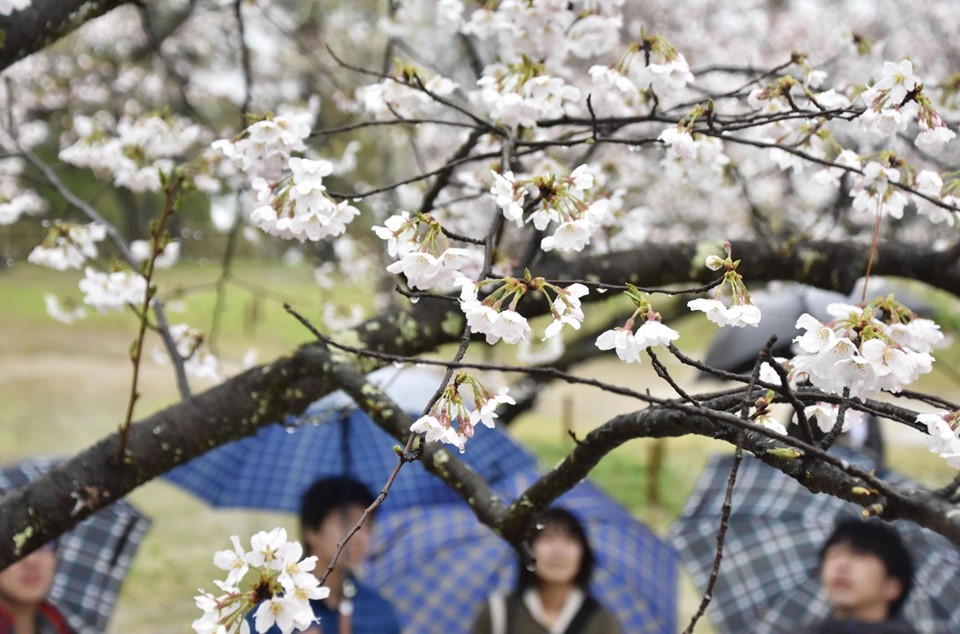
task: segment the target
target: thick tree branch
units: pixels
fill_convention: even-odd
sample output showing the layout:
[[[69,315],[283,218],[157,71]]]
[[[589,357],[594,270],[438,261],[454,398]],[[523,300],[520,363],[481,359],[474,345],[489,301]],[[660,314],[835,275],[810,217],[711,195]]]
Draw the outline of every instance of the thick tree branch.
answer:
[[[7,16],[0,16],[0,32],[3,36],[3,43],[0,47],[0,70],[6,69],[14,63],[44,48],[89,21],[131,0],[33,0],[26,9]]]
[[[122,464],[110,459],[117,447],[117,434],[107,437],[33,483],[0,499],[0,567],[42,544],[143,483],[223,443],[254,433],[259,427],[300,413],[311,403],[337,387],[316,371],[313,355],[318,344],[307,344],[288,356],[242,374],[210,390],[131,425],[127,457]],[[502,531],[509,541],[518,543],[532,514],[585,475],[603,454],[597,447],[613,446],[633,437],[698,434],[735,442],[736,425],[705,418],[700,410],[665,410],[658,408],[616,419],[592,433],[568,458],[575,465],[534,488],[530,508],[520,509]],[[546,258],[534,271],[551,279],[572,278],[651,286],[709,280],[712,274],[702,263],[705,252],[693,244],[647,245],[630,252],[585,258],[572,264]],[[791,279],[827,288],[848,291],[869,254],[867,247],[846,243],[813,243],[780,253],[758,242],[734,243],[734,254],[743,261],[739,269],[750,282]],[[377,317],[355,330],[341,333],[340,339],[375,351],[414,356],[458,340],[465,324],[456,303],[424,297],[406,311],[396,311]],[[880,244],[875,273],[911,277],[960,295],[960,266],[940,267],[940,252],[901,245]],[[906,517],[960,542],[960,520],[951,515],[954,506],[928,492],[911,496],[897,496],[881,501],[883,517]],[[775,465],[811,488],[862,503],[863,497],[850,491],[857,481],[835,465],[808,462],[805,471],[799,468],[800,462],[781,459]],[[771,441],[748,433],[744,448],[760,455]],[[545,310],[545,301],[524,301],[527,314]],[[368,360],[360,364],[363,371],[371,370],[378,362]]]

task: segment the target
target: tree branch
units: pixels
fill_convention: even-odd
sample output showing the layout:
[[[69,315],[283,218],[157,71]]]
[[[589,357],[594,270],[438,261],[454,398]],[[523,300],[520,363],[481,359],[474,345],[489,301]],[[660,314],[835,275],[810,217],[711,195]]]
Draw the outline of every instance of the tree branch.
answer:
[[[0,27],[4,40],[0,50],[0,70],[4,70],[16,62],[46,47],[87,22],[131,0],[33,0],[27,8],[7,16],[0,16]]]

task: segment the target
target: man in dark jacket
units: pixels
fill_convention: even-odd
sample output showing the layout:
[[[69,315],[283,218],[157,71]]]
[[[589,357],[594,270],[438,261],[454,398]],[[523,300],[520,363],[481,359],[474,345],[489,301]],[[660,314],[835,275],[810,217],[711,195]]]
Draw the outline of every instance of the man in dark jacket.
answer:
[[[820,577],[831,602],[831,614],[825,621],[808,629],[806,634],[915,634],[914,630],[902,617],[902,607],[912,589],[914,569],[911,555],[895,530],[879,520],[867,521],[850,519],[840,521],[821,551]]]
[[[351,567],[362,560],[370,546],[372,518],[368,518],[361,528],[354,533],[325,582],[331,593],[326,599],[310,602],[318,621],[303,632],[311,634],[400,634],[401,626],[393,606],[373,589],[364,585],[354,578]],[[307,555],[318,556],[318,562],[313,574],[323,574],[337,550],[338,544],[357,522],[367,507],[373,503],[375,496],[362,482],[346,477],[332,477],[315,481],[303,495],[300,516],[303,544]],[[279,628],[273,626],[267,634],[279,633]],[[248,619],[253,633],[253,611]]]

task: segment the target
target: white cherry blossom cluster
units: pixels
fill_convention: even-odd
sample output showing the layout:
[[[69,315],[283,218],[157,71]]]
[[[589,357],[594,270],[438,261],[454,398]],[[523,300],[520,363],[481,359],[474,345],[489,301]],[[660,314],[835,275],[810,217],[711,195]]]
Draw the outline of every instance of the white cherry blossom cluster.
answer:
[[[654,346],[668,346],[679,337],[679,333],[665,325],[661,321],[659,313],[655,313],[644,300],[630,318],[625,322],[624,326],[605,331],[598,336],[595,345],[601,350],[615,350],[618,357],[626,363],[641,363],[643,351]],[[643,316],[643,324],[634,332],[635,319],[639,315]]]
[[[949,466],[956,469],[960,469],[960,437],[958,437],[958,428],[960,428],[960,412],[931,413],[919,414],[916,419],[917,422],[926,426],[929,435],[928,440],[928,447],[931,453],[935,453],[944,458]]]
[[[526,284],[513,278],[507,278],[503,280],[486,280],[484,284],[503,282],[500,286],[481,301],[478,297],[478,284],[471,279],[465,276],[458,279],[461,286],[460,306],[465,315],[467,323],[472,333],[484,335],[487,343],[492,345],[501,340],[509,344],[515,344],[528,340],[531,329],[525,317],[516,311],[516,305],[527,289]]]
[[[902,190],[893,185],[900,182],[901,175],[899,170],[882,164],[876,161],[870,161],[863,167],[863,175],[854,185],[850,191],[853,198],[852,205],[854,209],[865,213],[883,215],[887,214],[896,219],[902,218],[904,209],[909,200]]]
[[[292,155],[307,150],[304,141],[310,134],[315,113],[312,108],[294,110],[287,113],[274,116],[268,116],[250,125],[236,139],[221,139],[214,142],[211,146],[233,163],[236,168],[251,178],[258,177],[271,182],[279,180]]]
[[[612,50],[620,41],[619,31],[623,23],[618,2],[584,2],[581,7],[562,0],[541,0],[534,2],[523,0],[504,0],[495,9],[481,8],[472,12],[468,21],[461,26],[461,32],[485,40],[494,40],[501,60],[517,61],[523,58],[561,62],[569,53],[581,59],[603,54]]]
[[[101,313],[121,310],[130,305],[140,307],[143,303],[147,288],[146,278],[138,274],[130,271],[116,271],[108,273],[102,273],[87,266],[84,279],[80,280],[78,285],[84,296],[84,303],[93,307]]]
[[[115,185],[139,192],[160,190],[162,186],[160,172],[169,173],[175,165],[175,159],[183,154],[203,137],[203,129],[185,118],[173,115],[124,116],[115,125],[102,111],[97,117],[76,116],[73,120],[73,133],[79,138],[72,144],[61,149],[58,157],[63,161],[81,167],[85,167],[112,179]]]
[[[711,270],[719,270],[725,268],[723,283],[717,289],[713,299],[705,298],[698,298],[690,301],[686,304],[691,310],[704,312],[709,320],[721,327],[730,326],[737,327],[758,326],[762,316],[759,307],[753,304],[740,275],[736,270],[740,260],[732,261],[730,242],[725,243],[726,259],[715,255],[707,256],[705,265]],[[722,292],[725,287],[730,287],[732,301],[729,306],[721,300]]]
[[[908,58],[897,63],[886,61],[883,67],[883,75],[881,79],[866,89],[862,94],[862,98],[867,107],[860,119],[864,128],[890,136],[906,129],[907,124],[916,116],[921,131],[916,140],[919,145],[944,144],[952,139],[957,135],[947,127],[927,96],[923,92],[923,81],[914,74],[913,64]]]
[[[839,304],[829,305],[828,310],[835,319],[825,324],[808,314],[801,315],[795,326],[806,332],[794,340],[799,353],[789,363],[792,383],[808,379],[815,386],[829,393],[842,394],[848,389],[850,396],[863,399],[875,396],[882,390],[896,393],[932,368],[933,357],[929,354],[944,338],[938,326],[930,320],[918,318],[891,297],[874,301],[862,307]]]
[[[655,97],[661,102],[672,101],[694,78],[684,57],[665,39],[658,35],[647,36],[644,34],[639,42],[634,43],[620,57],[616,62],[608,66],[596,65],[589,69],[589,73],[594,83],[601,87],[615,90],[627,105],[638,105]],[[644,60],[649,54],[649,64]]]
[[[494,183],[490,191],[506,219],[522,227],[527,223],[532,223],[537,230],[544,231],[552,223],[557,223],[553,233],[541,239],[541,248],[545,251],[581,252],[589,243],[593,234],[611,220],[615,204],[613,199],[598,196],[595,192],[586,193],[595,188],[595,177],[588,165],[580,165],[565,178],[550,174],[528,178],[518,178],[510,171],[502,175],[492,171]],[[532,201],[532,212],[524,219],[524,200],[529,195]]]
[[[580,100],[581,92],[558,77],[547,74],[542,66],[525,60],[514,65],[493,64],[484,68],[484,76],[477,81],[478,91],[475,96],[492,120],[508,128],[519,126],[526,128],[535,128],[539,119],[554,119],[564,116],[568,107]]]
[[[307,629],[317,622],[309,601],[325,599],[330,593],[329,588],[320,586],[314,571],[317,561],[315,556],[303,558],[303,547],[297,541],[288,541],[284,528],[276,528],[268,532],[261,531],[251,537],[251,550],[245,551],[236,535],[232,537],[233,549],[217,552],[214,556],[214,565],[228,573],[226,579],[214,581],[222,593],[218,596],[201,590],[195,601],[203,615],[191,624],[196,634],[249,634],[248,614],[253,610],[254,631],[262,633],[275,626],[284,634]],[[240,586],[246,580],[245,589]]]
[[[398,66],[392,75],[375,84],[359,87],[355,93],[356,100],[364,110],[379,119],[406,118],[414,118],[421,117],[436,109],[440,104],[431,96],[448,97],[458,88],[458,84],[440,75],[433,75],[411,66]]]
[[[477,274],[482,264],[482,254],[477,250],[451,247],[439,223],[432,216],[403,211],[386,219],[383,226],[374,226],[373,230],[377,236],[386,241],[388,254],[397,259],[386,268],[389,273],[404,275],[410,288],[425,290],[448,290],[457,285],[463,276]]]
[[[496,408],[502,404],[515,404],[514,399],[508,395],[508,387],[501,387],[495,394],[486,388],[479,379],[459,370],[441,396],[428,413],[414,422],[411,426],[412,433],[424,434],[427,442],[440,442],[456,446],[462,454],[465,450],[466,442],[473,437],[477,425],[481,424],[493,429],[497,417]]]
[[[289,178],[273,183],[256,176],[252,182],[260,205],[253,210],[250,217],[251,223],[267,233],[285,239],[296,239],[301,242],[318,240],[342,235],[350,221],[359,214],[359,210],[345,200],[337,202],[327,192],[322,179],[334,171],[333,164],[325,160],[316,160],[294,157],[289,159],[289,166],[292,174]]]
[[[175,343],[177,351],[183,361],[183,367],[188,376],[204,380],[219,381],[225,377],[219,359],[203,346],[205,338],[202,332],[185,324],[174,324],[169,327],[169,333]],[[152,360],[159,365],[169,365],[169,357],[166,351],[158,346],[151,351]]]
[[[922,170],[917,174],[913,186],[919,193],[952,206],[956,209],[960,209],[960,199],[957,195],[957,190],[960,185],[960,181],[954,178],[945,188],[943,178],[936,172],[929,170]],[[943,222],[952,227],[960,215],[960,211],[946,209],[941,206],[932,203],[923,197],[914,195],[912,198],[917,207],[917,212],[936,224]]]
[[[15,223],[24,215],[39,215],[47,210],[47,203],[33,189],[24,189],[19,178],[23,167],[22,161],[14,158],[0,160],[0,225],[6,225]]]
[[[96,243],[102,241],[106,236],[106,227],[98,223],[91,223],[83,225],[61,222],[56,222],[44,240],[32,250],[28,257],[28,261],[34,264],[58,270],[77,269],[81,268],[87,260],[97,259],[98,253]]]

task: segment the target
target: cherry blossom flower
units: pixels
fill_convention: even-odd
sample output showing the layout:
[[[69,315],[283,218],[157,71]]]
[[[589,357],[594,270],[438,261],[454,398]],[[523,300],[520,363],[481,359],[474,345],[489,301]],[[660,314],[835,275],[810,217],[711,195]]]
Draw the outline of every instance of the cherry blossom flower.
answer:
[[[98,223],[83,225],[57,222],[44,241],[33,249],[28,257],[28,261],[34,264],[58,270],[64,270],[82,267],[87,260],[97,259],[98,253],[96,243],[103,240],[106,236],[106,227]]]
[[[840,305],[827,307],[838,318],[826,324],[805,313],[798,319],[796,327],[807,332],[794,339],[799,352],[792,360],[792,371],[806,376],[817,387],[831,393],[841,394],[847,389],[852,397],[869,398],[884,390],[895,393],[918,379],[920,375],[931,371],[933,359],[926,350],[940,333],[926,323],[920,323],[911,330],[909,326],[900,320],[909,318],[909,311],[887,299],[880,299],[863,308]],[[894,332],[904,341],[915,343],[909,338],[913,333],[917,333],[916,350],[900,343],[893,337]],[[888,324],[877,319],[876,314],[890,314],[894,323]],[[876,306],[884,305],[883,313],[876,312]]]
[[[720,326],[731,326],[735,327],[758,326],[761,319],[761,313],[759,308],[752,304],[737,304],[727,307],[723,302],[714,299],[698,298],[688,302],[688,307],[692,310],[704,312],[709,320]]]
[[[828,433],[835,427],[839,412],[840,406],[835,404],[829,403],[819,402],[815,404],[804,408],[804,413],[808,418],[814,418],[821,432]],[[866,421],[866,415],[862,412],[848,408],[845,412],[841,432],[846,432],[857,425]]]
[[[928,432],[928,447],[931,452],[939,455],[944,458],[949,466],[956,469],[960,469],[960,438],[958,438],[956,429],[957,423],[957,412],[952,412],[941,414],[930,413],[926,414],[919,414],[916,419],[918,423],[926,425]]]
[[[581,305],[580,298],[588,294],[589,290],[583,284],[575,283],[563,289],[553,288],[558,293],[552,305],[553,322],[546,327],[543,340],[554,337],[560,333],[563,325],[568,325],[579,331],[584,316]]]
[[[685,127],[675,126],[666,128],[659,136],[658,140],[662,141],[670,150],[673,156],[684,158],[695,158],[697,154],[697,145],[693,137]]]
[[[659,322],[659,316],[654,318],[648,318],[634,334],[632,330],[633,317],[628,321],[625,327],[608,330],[600,334],[594,344],[601,350],[607,350],[614,349],[621,360],[627,363],[641,362],[643,351],[656,345],[669,346],[671,342],[679,338],[679,333]]]
[[[411,251],[387,267],[388,272],[396,274],[403,273],[408,283],[411,288],[427,290],[433,288],[443,289],[452,287],[462,275],[459,269],[474,258],[467,249],[457,248],[448,248],[437,256],[424,251]]]
[[[473,436],[478,423],[493,429],[497,417],[496,408],[503,404],[515,404],[514,399],[508,395],[508,387],[501,387],[495,394],[490,392],[479,379],[462,371],[458,371],[429,412],[422,416],[411,425],[411,432],[416,433],[423,433],[427,442],[440,442],[457,446],[461,453],[465,452],[466,443]],[[465,396],[472,399],[472,408],[465,400]]]
[[[193,622],[192,627],[198,634],[238,632],[243,634],[251,631],[246,617],[252,611],[255,631],[262,633],[276,625],[283,634],[308,629],[316,620],[309,601],[325,599],[330,593],[329,588],[321,587],[317,578],[312,572],[316,566],[316,556],[302,559],[303,547],[297,542],[287,542],[285,529],[276,528],[269,532],[260,532],[251,537],[251,551],[245,551],[237,537],[232,537],[233,549],[217,552],[214,557],[215,566],[229,573],[226,581],[214,580],[222,594],[218,596],[201,591],[194,601],[204,614]],[[240,589],[252,571],[255,577],[247,590]]]
[[[179,259],[180,253],[180,241],[170,241],[165,245],[163,249],[154,261],[155,266],[159,268],[169,268],[176,264]],[[151,242],[144,240],[136,240],[130,243],[130,251],[136,261],[141,262],[146,260],[152,255],[152,246]]]
[[[404,211],[386,219],[383,226],[374,226],[372,229],[379,238],[387,241],[387,252],[392,257],[402,257],[416,249],[416,233],[417,221],[411,218],[409,212]]]
[[[247,573],[250,567],[245,557],[245,552],[239,540],[239,536],[231,536],[231,540],[234,546],[233,550],[218,551],[214,556],[214,564],[222,570],[229,572],[225,583],[230,586],[235,586]]]
[[[189,377],[216,382],[222,380],[224,375],[219,359],[204,346],[204,335],[200,330],[193,328],[186,324],[174,324],[169,327],[170,335],[176,346],[177,352],[182,359],[184,370]],[[151,355],[153,361],[159,365],[169,365],[169,356],[166,350],[159,345],[153,348]]]
[[[20,173],[20,164],[10,159],[0,161],[3,170],[0,174],[0,225],[6,225],[15,223],[24,215],[38,215],[47,210],[47,203],[33,189],[22,189],[14,176]]]
[[[87,312],[82,306],[70,305],[64,306],[56,296],[47,292],[44,296],[45,307],[49,316],[55,320],[65,324],[70,324],[80,319],[86,317]]]
[[[118,271],[110,273],[101,273],[87,266],[85,270],[85,277],[79,283],[79,287],[84,295],[84,303],[93,307],[102,313],[124,309],[129,305],[139,305],[143,302],[146,291],[146,281],[144,277],[138,274],[127,271]]]
[[[462,443],[457,431],[448,425],[443,425],[436,417],[427,415],[419,418],[410,427],[411,432],[425,435],[426,442],[434,442],[438,441],[460,447]]]
[[[640,355],[643,349],[638,344],[631,329],[622,328],[615,328],[604,332],[599,335],[595,343],[598,349],[603,350],[607,350],[614,349],[618,357],[623,361],[627,363],[641,362],[642,358]]]

